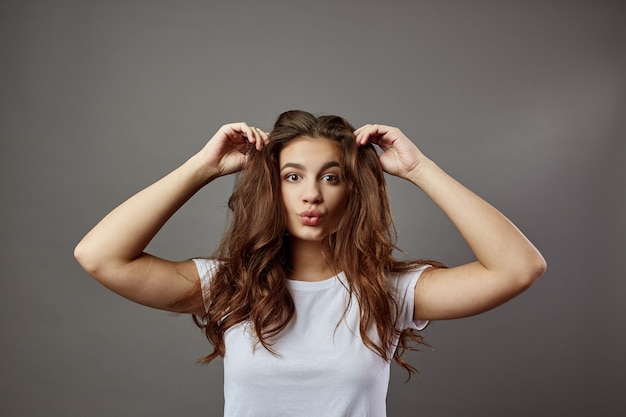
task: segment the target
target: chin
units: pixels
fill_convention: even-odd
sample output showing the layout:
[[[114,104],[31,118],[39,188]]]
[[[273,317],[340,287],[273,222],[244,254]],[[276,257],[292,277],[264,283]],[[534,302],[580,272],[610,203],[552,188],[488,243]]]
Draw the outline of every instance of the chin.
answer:
[[[308,232],[301,233],[289,231],[290,235],[292,239],[296,239],[301,241],[312,242],[320,242],[327,238],[329,234],[327,233],[306,233]]]

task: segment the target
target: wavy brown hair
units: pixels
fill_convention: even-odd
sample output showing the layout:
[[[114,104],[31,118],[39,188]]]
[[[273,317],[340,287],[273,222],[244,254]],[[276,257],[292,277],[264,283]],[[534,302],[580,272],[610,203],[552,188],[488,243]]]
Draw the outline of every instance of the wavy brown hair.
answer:
[[[393,290],[389,277],[390,272],[408,271],[431,261],[397,261],[392,255],[395,245],[395,230],[389,205],[384,175],[373,145],[357,146],[354,135],[354,128],[342,117],[326,115],[318,117],[308,112],[293,110],[279,116],[262,151],[251,151],[245,170],[238,174],[228,205],[231,211],[230,224],[214,255],[219,262],[219,266],[210,283],[206,312],[201,326],[214,349],[212,353],[199,361],[206,363],[225,354],[224,334],[231,327],[244,321],[252,323],[258,342],[272,353],[273,342],[288,324],[294,314],[295,307],[287,288],[287,279],[291,266],[288,247],[289,241],[280,187],[279,154],[286,144],[299,137],[326,138],[337,142],[342,152],[342,177],[347,189],[347,200],[344,213],[335,232],[324,241],[324,255],[331,268],[337,272],[343,271],[347,280],[347,290],[356,297],[360,311],[360,334],[365,344],[386,361],[392,357],[412,375],[415,369],[401,358],[402,352],[424,342],[415,330],[407,330],[401,333],[398,348],[393,350],[394,339],[398,336],[396,325],[399,312],[393,296]],[[375,342],[367,335],[370,329],[376,329],[379,341]]]

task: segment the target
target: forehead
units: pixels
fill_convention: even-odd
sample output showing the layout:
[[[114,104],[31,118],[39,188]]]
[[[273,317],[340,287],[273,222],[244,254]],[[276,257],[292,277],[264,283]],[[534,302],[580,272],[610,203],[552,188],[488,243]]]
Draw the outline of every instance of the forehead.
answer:
[[[279,157],[280,165],[289,162],[296,162],[300,163],[313,162],[317,160],[325,162],[332,161],[341,162],[342,151],[338,142],[333,140],[322,137],[310,138],[312,137],[299,137],[289,142],[281,151]]]

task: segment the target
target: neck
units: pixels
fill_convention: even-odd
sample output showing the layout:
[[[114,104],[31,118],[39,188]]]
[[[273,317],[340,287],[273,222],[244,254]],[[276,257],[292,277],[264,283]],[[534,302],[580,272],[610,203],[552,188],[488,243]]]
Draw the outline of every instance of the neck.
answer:
[[[296,240],[290,241],[290,249],[292,266],[292,270],[289,274],[288,279],[307,281],[319,281],[330,278],[336,274],[330,265],[326,257],[324,256],[321,242],[312,242]]]

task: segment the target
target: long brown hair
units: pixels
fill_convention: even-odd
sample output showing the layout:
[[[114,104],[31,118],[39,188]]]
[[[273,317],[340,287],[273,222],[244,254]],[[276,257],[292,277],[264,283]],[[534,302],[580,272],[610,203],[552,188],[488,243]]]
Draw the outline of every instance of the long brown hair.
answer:
[[[335,232],[324,241],[324,252],[330,266],[337,272],[343,271],[347,280],[347,290],[356,297],[360,311],[360,334],[365,344],[385,360],[390,360],[394,341],[398,334],[396,328],[398,314],[388,273],[409,270],[427,262],[419,261],[396,261],[392,255],[395,245],[395,230],[389,205],[384,175],[373,145],[357,146],[354,135],[354,128],[342,117],[326,115],[318,117],[308,112],[293,110],[281,114],[275,123],[267,144],[261,152],[251,152],[245,169],[238,174],[228,205],[231,211],[230,224],[214,255],[219,262],[219,266],[210,283],[206,314],[202,321],[206,336],[213,345],[213,352],[200,361],[207,362],[225,354],[224,334],[231,327],[244,321],[252,322],[258,342],[272,353],[273,341],[288,324],[294,314],[295,308],[287,287],[287,277],[290,267],[286,222],[280,187],[279,154],[288,142],[299,137],[326,138],[337,142],[342,150],[342,176],[347,188],[347,201],[344,214]],[[421,336],[412,329],[401,333],[399,347],[393,351],[393,358],[411,374],[416,369],[400,358],[403,351],[423,342]],[[371,329],[377,330],[378,343],[371,339],[367,332]]]

